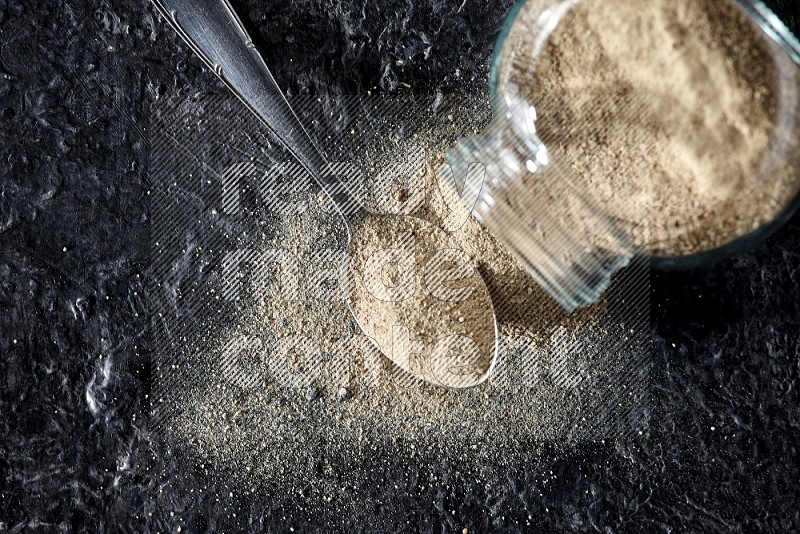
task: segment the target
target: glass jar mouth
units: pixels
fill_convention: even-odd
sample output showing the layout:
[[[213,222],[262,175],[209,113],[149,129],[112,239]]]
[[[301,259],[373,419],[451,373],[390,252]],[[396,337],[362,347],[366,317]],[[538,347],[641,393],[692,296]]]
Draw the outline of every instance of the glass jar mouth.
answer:
[[[768,147],[755,173],[766,178],[772,169],[768,161],[775,150],[773,144],[778,143],[779,127],[786,131],[796,131],[800,125],[800,89],[796,86],[800,75],[800,41],[776,15],[760,0],[733,0],[745,15],[763,32],[771,46],[771,53],[777,74],[775,84],[777,102],[775,131],[771,134]],[[564,17],[580,0],[552,0],[545,2],[541,0],[520,0],[511,8],[496,42],[490,70],[489,85],[490,97],[496,110],[508,109],[508,103],[514,100],[513,83],[509,83],[509,68],[505,62],[511,54],[504,50],[524,5],[531,2],[540,2],[544,8],[539,15],[534,38],[528,44],[535,59],[549,37]],[[783,208],[775,217],[744,234],[731,236],[729,241],[710,249],[681,255],[667,255],[656,252],[643,251],[641,255],[649,258],[651,266],[658,269],[687,269],[703,266],[729,257],[769,237],[791,218],[800,208],[800,186],[793,196],[787,197]],[[788,150],[798,150],[795,146]]]

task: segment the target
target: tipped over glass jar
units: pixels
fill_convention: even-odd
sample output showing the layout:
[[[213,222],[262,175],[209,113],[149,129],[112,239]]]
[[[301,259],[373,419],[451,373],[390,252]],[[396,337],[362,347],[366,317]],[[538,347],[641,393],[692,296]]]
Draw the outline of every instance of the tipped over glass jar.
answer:
[[[474,214],[522,262],[541,285],[568,311],[593,303],[607,287],[613,274],[637,255],[647,256],[656,268],[694,267],[728,256],[769,235],[795,212],[800,202],[800,42],[760,0],[526,0],[513,8],[497,44],[490,80],[495,118],[484,133],[462,139],[446,156],[457,186],[465,188]]]

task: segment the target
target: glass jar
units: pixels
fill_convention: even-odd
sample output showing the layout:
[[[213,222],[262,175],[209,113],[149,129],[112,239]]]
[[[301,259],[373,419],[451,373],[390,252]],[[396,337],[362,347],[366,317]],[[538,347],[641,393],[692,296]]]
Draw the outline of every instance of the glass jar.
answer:
[[[769,139],[756,170],[756,182],[770,188],[778,180],[790,180],[793,184],[777,217],[710,250],[675,256],[655,255],[634,245],[630,235],[599,199],[594,197],[569,164],[554,156],[537,134],[537,102],[529,102],[520,88],[532,78],[523,74],[535,71],[538,59],[554,29],[580,0],[527,0],[517,4],[510,13],[496,45],[490,81],[494,120],[483,133],[462,139],[447,155],[447,163],[472,212],[527,268],[533,277],[568,311],[593,303],[608,286],[614,273],[625,266],[637,255],[649,255],[653,267],[670,268],[699,266],[730,255],[764,238],[789,219],[800,204],[800,140],[798,134],[800,119],[800,42],[760,0],[728,0],[760,30],[774,65],[775,118]]]

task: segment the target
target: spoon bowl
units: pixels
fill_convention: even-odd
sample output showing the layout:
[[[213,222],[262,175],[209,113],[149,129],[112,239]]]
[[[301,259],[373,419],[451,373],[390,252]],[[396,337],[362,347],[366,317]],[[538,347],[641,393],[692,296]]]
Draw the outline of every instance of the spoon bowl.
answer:
[[[350,259],[347,278],[350,309],[363,332],[400,368],[430,383],[455,388],[475,386],[486,380],[493,370],[497,357],[497,325],[490,295],[483,279],[473,265],[468,255],[452,245],[450,235],[439,227],[416,217],[383,215],[369,215],[355,226],[349,252]]]

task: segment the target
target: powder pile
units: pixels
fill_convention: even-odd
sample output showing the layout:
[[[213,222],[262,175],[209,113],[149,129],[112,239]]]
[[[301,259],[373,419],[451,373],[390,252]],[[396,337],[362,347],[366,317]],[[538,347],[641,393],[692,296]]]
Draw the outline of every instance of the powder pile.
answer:
[[[506,44],[517,56],[508,75],[522,96],[537,109],[536,131],[550,151],[552,159],[570,166],[592,195],[639,247],[653,254],[669,256],[690,254],[716,248],[774,219],[796,194],[800,183],[796,174],[758,174],[776,120],[775,69],[767,40],[731,0],[582,0],[569,10],[550,35],[537,59],[526,57],[524,9]]]
[[[291,497],[312,495],[320,510],[348,509],[346,487],[379,483],[363,461],[400,450],[411,466],[427,456],[448,460],[470,479],[490,481],[504,470],[527,464],[545,448],[569,446],[586,439],[618,435],[640,425],[639,407],[645,406],[646,369],[630,370],[643,348],[638,340],[635,319],[621,319],[602,304],[568,316],[471,216],[446,238],[448,245],[466,252],[485,281],[497,314],[501,344],[494,373],[477,387],[458,390],[435,386],[404,373],[362,336],[351,317],[344,295],[318,289],[337,285],[336,269],[323,272],[330,262],[319,260],[345,253],[344,226],[320,195],[313,195],[298,207],[286,208],[264,219],[264,248],[290,251],[299,260],[290,277],[273,275],[260,293],[266,297],[245,303],[238,322],[208,327],[216,341],[189,362],[197,379],[178,398],[168,431],[182,443],[189,443],[208,472],[224,477],[236,492],[264,492]],[[448,111],[432,116],[428,102],[409,102],[397,121],[416,122],[415,129],[399,140],[390,135],[401,127],[390,122],[382,130],[388,134],[342,147],[364,161],[386,208],[412,206],[415,215],[437,223],[461,204],[434,172],[441,161],[440,155],[462,135],[484,129],[490,114],[487,93],[476,91],[459,100],[454,97]],[[269,340],[307,337],[318,361],[309,361],[299,345],[291,355]],[[260,339],[234,361],[224,358],[225,347],[241,336]],[[246,372],[230,373],[234,365]],[[361,124],[377,119],[362,116]],[[424,477],[419,484],[436,483]],[[294,285],[303,289],[293,295]]]

